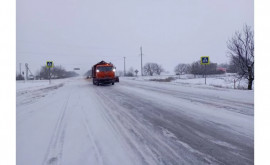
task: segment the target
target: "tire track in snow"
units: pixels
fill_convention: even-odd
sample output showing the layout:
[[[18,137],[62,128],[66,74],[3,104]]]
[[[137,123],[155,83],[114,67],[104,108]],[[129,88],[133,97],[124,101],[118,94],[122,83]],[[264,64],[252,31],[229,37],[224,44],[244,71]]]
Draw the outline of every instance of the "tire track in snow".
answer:
[[[97,143],[96,142],[93,136],[93,132],[91,132],[91,129],[89,127],[88,119],[86,118],[87,114],[83,108],[81,108],[82,114],[83,112],[82,118],[83,116],[83,123],[88,136],[91,143],[94,149],[96,160],[97,158],[98,165],[103,165],[104,163],[102,157],[102,155]]]
[[[124,92],[120,92],[120,86],[106,89],[97,86],[97,92],[104,104],[110,106],[109,110],[115,112],[115,116],[119,116],[118,118],[126,128],[133,131],[135,137],[134,141],[141,139],[140,142],[144,143],[154,150],[157,149],[156,156],[161,155],[167,157],[172,155],[176,152],[178,155],[168,159],[170,161],[162,164],[178,164],[172,162],[175,158],[182,156],[181,152],[182,148],[186,148],[199,157],[205,159],[200,163],[211,164],[222,164],[222,162],[240,162],[242,158],[238,157],[240,160],[235,159],[229,160],[225,158],[236,153],[244,154],[245,161],[239,164],[244,164],[254,162],[251,153],[252,146],[246,145],[244,143],[237,140],[238,138],[249,141],[250,140],[240,135],[237,135],[228,131],[229,134],[225,134],[223,129],[218,128],[214,125],[204,124],[202,125],[196,122],[178,114],[165,113],[166,107],[160,107],[159,102],[151,102],[135,96],[130,91]],[[161,140],[151,137],[156,135],[160,138],[159,134],[155,134],[160,131],[155,129],[155,126],[160,126],[175,134],[178,138],[176,142],[174,138],[168,138],[172,141],[161,139]],[[215,139],[220,139],[223,141],[228,142],[240,148],[245,150],[241,151],[235,148],[228,146],[220,145],[206,138],[196,135],[195,130],[203,133],[210,134]],[[163,147],[162,141],[167,143],[173,152]],[[156,146],[157,143],[164,148],[161,149]],[[162,151],[168,150],[166,154],[162,154]],[[148,126],[149,122],[153,124],[152,127]],[[118,107],[114,108],[113,104],[119,105]],[[227,153],[222,153],[222,151],[230,151]],[[195,163],[189,162],[190,165]],[[162,162],[155,161],[161,164]],[[207,142],[205,144],[200,142]],[[237,156],[233,157],[237,159]],[[178,150],[180,146],[180,151]],[[168,155],[168,153],[172,154]],[[184,153],[183,157],[185,157]]]
[[[154,163],[152,162],[159,162],[158,161],[150,150],[146,150],[141,147],[137,139],[135,139],[132,136],[136,134],[129,124],[128,125],[129,121],[130,123],[130,116],[123,112],[126,110],[123,110],[109,99],[96,88],[95,89],[96,93],[99,97],[100,99],[98,100],[103,100],[102,104],[105,108],[106,112],[103,112],[103,114],[106,119],[111,125],[114,129],[122,135],[129,146],[136,155],[140,157],[138,158],[141,159],[141,163],[137,162],[139,164],[145,164],[150,165]],[[119,120],[121,120],[121,118],[119,118],[118,114],[112,111],[112,109],[117,110],[121,110],[123,113],[121,115],[126,117],[122,117],[122,119],[125,118],[125,119],[129,120],[128,122],[125,122],[119,123]],[[109,103],[110,107],[107,107]],[[127,130],[127,126],[128,128],[129,126],[128,131]],[[124,127],[123,124],[126,124]]]
[[[63,146],[65,138],[65,132],[67,124],[66,118],[67,116],[67,110],[71,95],[73,90],[72,89],[67,97],[66,101],[65,101],[61,110],[61,112],[57,121],[57,123],[52,136],[51,139],[49,146],[47,150],[46,155],[44,160],[43,165],[60,165],[61,163],[61,161]]]
[[[136,117],[131,114],[124,108],[120,106],[112,100],[101,90],[95,88],[97,94],[100,98],[104,105],[111,105],[107,109],[106,114],[111,113],[110,117],[112,118],[119,117],[112,122],[112,123],[116,124],[118,128],[122,128],[122,135],[124,134],[127,141],[129,141],[132,148],[137,150],[136,151],[140,156],[144,162],[143,164],[158,164],[175,165],[180,163],[183,164],[187,163],[190,164],[197,162],[198,164],[198,160],[191,160],[184,154],[186,154],[184,150],[177,150],[171,145],[163,137],[158,134],[148,126],[146,122],[141,123]],[[129,131],[125,135],[123,129]],[[121,120],[121,123],[117,122],[117,120]]]
[[[112,109],[116,110],[120,110],[122,108],[111,102],[112,101],[107,99],[109,98],[105,98],[106,104],[103,103],[105,102],[101,102],[105,109],[104,110],[106,111],[102,111],[103,116],[105,120],[106,121],[107,121],[109,125],[111,125],[115,132],[122,136],[121,140],[123,140],[122,142],[126,144],[125,148],[136,155],[133,155],[137,161],[133,164],[153,164],[153,162],[157,162],[158,161],[153,158],[153,155],[150,155],[149,157],[149,153],[143,151],[142,148],[140,148],[138,143],[136,139],[135,141],[132,136],[133,135],[129,133],[129,131],[134,132],[130,130],[127,130],[126,126],[128,125],[124,126],[123,125],[124,122],[120,122],[118,121],[122,119],[120,118],[119,118],[118,114],[115,114],[115,112],[112,112]],[[122,116],[126,116],[123,118],[128,118],[125,113],[122,113]],[[99,98],[101,97],[104,99],[103,95],[99,93]],[[110,104],[110,106],[109,108],[107,104]],[[96,92],[99,92],[96,90],[95,88]]]
[[[109,165],[114,164],[116,165],[121,164],[128,165],[147,164],[145,163],[137,163],[141,160],[136,156],[139,154],[129,154],[134,152],[134,148],[130,148],[126,141],[126,139],[122,137],[123,135],[118,126],[116,122],[111,120],[111,118],[115,117],[105,110],[107,107],[100,101],[100,97],[96,95],[96,92],[94,88],[89,88],[91,89],[86,90],[85,98],[88,97],[83,102],[87,101],[91,104],[93,104],[93,107],[89,109],[84,106],[80,108],[82,116],[82,121],[86,130],[86,134],[88,135],[90,143],[89,143],[93,151],[90,152],[92,153],[91,157],[97,160],[94,165]],[[89,93],[93,93],[90,96]],[[107,133],[105,134],[101,132]],[[98,130],[101,129],[102,131]]]
[[[188,100],[194,103],[198,103],[205,104],[211,106],[212,106],[230,111],[252,116],[254,115],[253,111],[254,107],[254,104],[246,103],[248,102],[243,102],[221,98],[209,95],[206,95],[199,93],[194,94],[186,92],[168,89],[168,88],[155,87],[144,84],[145,85],[136,84],[132,84],[132,87],[138,88],[146,90],[150,90],[152,92],[160,92],[172,96],[183,99]],[[131,84],[128,82],[124,82],[122,86],[131,87]],[[244,110],[249,110],[247,111],[242,111]]]

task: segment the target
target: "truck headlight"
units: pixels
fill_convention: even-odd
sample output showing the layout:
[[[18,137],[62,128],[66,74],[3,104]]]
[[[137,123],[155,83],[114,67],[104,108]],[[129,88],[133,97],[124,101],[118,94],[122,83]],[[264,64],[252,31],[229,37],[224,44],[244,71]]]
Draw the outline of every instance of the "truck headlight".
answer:
[[[117,71],[115,70],[117,69],[113,69],[113,72]]]
[[[97,72],[99,72],[98,68],[96,71]]]

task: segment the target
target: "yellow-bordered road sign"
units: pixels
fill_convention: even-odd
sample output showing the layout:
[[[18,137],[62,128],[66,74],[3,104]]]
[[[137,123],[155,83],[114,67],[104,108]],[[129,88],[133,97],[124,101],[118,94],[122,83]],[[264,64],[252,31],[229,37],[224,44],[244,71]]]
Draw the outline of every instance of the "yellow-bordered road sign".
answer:
[[[206,65],[210,64],[210,61],[209,56],[202,56],[201,59],[201,65]]]
[[[53,61],[46,61],[46,67],[49,68],[53,68]]]

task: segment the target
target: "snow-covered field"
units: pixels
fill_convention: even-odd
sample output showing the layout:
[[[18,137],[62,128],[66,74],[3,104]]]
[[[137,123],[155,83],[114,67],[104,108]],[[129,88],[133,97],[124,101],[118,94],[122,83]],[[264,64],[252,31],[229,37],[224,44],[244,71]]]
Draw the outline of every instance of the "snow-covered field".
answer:
[[[207,75],[206,82],[206,86],[205,83],[205,77],[204,79],[202,75],[197,75],[195,78],[194,75],[189,74],[177,76],[178,75],[163,75],[157,76],[131,77],[127,78],[130,79],[140,81],[158,81],[162,82],[162,80],[166,81],[166,79],[171,78],[170,83],[188,86],[195,86],[199,87],[201,86],[206,87],[204,86],[212,87],[238,89],[247,89],[248,83],[248,81],[244,79],[238,79],[235,74],[229,73],[225,73],[227,74],[215,75]],[[234,83],[235,80],[235,85]]]
[[[17,165],[87,165],[91,164],[98,165],[152,165],[205,164],[254,164],[254,95],[253,91],[214,87],[201,85],[180,83],[176,80],[169,82],[146,81],[140,78],[120,78],[120,82],[114,85],[94,86],[91,81],[80,78],[53,80],[50,85],[47,81],[17,82]]]

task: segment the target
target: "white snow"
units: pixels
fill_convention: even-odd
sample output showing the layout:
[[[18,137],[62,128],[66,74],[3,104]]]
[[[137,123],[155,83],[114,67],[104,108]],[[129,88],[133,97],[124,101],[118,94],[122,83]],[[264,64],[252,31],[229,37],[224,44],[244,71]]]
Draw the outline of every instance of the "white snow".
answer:
[[[230,149],[233,154],[239,149],[234,145],[242,142],[236,139],[231,143],[227,138],[219,139],[201,130],[197,130],[196,122],[204,126],[214,127],[220,136],[226,136],[219,133],[219,129],[227,132],[236,137],[242,137],[244,141],[249,142],[253,140],[254,132],[253,91],[211,87],[202,85],[184,85],[176,80],[172,82],[163,82],[149,81],[145,78],[138,78],[120,78],[120,83],[104,86],[93,86],[91,81],[80,78],[75,78],[59,80],[53,80],[51,84],[47,81],[17,82],[17,165],[35,165],[39,164],[50,165],[72,165],[76,164],[85,165],[94,164],[117,165],[122,164],[126,165],[157,164],[173,164],[177,162],[198,164],[214,164],[218,162],[219,157],[200,150],[192,143],[181,138],[184,134],[180,136],[178,130],[173,130],[173,123],[177,123],[181,118],[177,119],[167,117],[166,114],[174,116],[181,114],[183,119],[195,125],[185,125],[189,130],[200,136],[201,140]],[[156,121],[168,123],[160,126],[156,125]],[[186,131],[185,127],[177,127],[181,130]],[[243,157],[249,162],[254,159]],[[199,137],[189,136],[191,140]],[[248,147],[254,147],[248,143]]]
[[[204,79],[202,75],[196,75],[196,77],[194,77],[194,75],[189,74],[183,75],[177,76],[179,75],[164,75],[156,76],[158,75],[152,76],[148,76],[128,77],[124,77],[124,79],[128,79],[140,81],[146,81],[163,80],[169,78],[174,78],[168,83],[179,85],[203,87],[207,86],[210,87],[225,88],[229,88],[234,89],[234,80],[235,82],[235,89],[247,89],[248,83],[246,79],[237,79],[236,74],[230,73],[225,73],[227,74],[215,75],[207,75],[206,80],[206,86],[205,83],[205,77]]]

